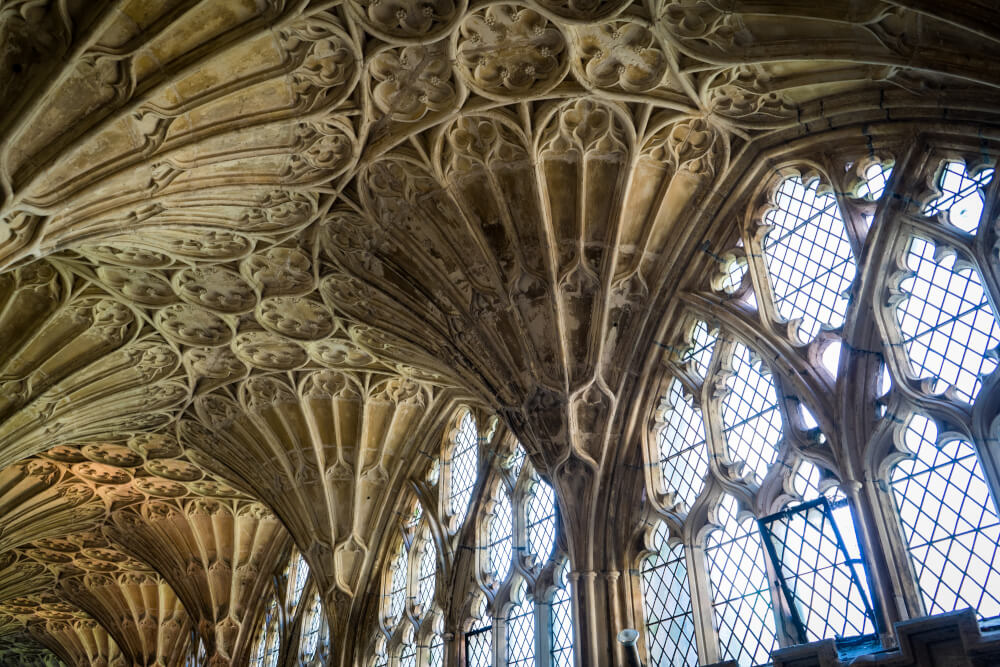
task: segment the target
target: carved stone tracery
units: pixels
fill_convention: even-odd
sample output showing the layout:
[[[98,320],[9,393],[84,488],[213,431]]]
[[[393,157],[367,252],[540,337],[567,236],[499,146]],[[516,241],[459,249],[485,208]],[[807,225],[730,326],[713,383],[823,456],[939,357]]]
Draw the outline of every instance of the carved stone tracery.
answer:
[[[345,2],[61,2],[10,0],[0,13],[0,400],[0,628],[0,654],[32,638],[72,665],[177,663],[194,624],[216,665],[247,659],[266,582],[293,541],[301,548],[329,612],[338,665],[357,664],[365,650],[347,629],[364,622],[399,497],[427,472],[426,453],[460,399],[496,412],[557,490],[578,601],[580,664],[610,664],[620,650],[594,630],[595,615],[629,618],[613,578],[627,569],[616,550],[634,527],[597,527],[639,478],[635,426],[646,419],[655,353],[679,320],[681,284],[710,263],[724,236],[728,263],[745,262],[753,242],[732,247],[723,221],[737,219],[735,184],[767,175],[755,157],[798,138],[826,132],[869,145],[895,121],[945,125],[975,119],[983,145],[993,142],[1000,78],[987,63],[1000,58],[999,16],[981,3],[909,3],[728,3],[703,0],[529,0],[469,6],[464,0],[349,0]],[[127,624],[112,613],[147,576],[174,615],[156,622],[166,638],[152,649],[141,619]],[[99,561],[44,541],[90,531],[133,558],[110,584]],[[35,590],[58,571],[72,608]],[[724,310],[717,294],[699,303],[705,311]],[[746,304],[746,286],[731,285],[733,303]],[[996,231],[982,237],[996,259]],[[774,356],[799,359],[790,343]]]

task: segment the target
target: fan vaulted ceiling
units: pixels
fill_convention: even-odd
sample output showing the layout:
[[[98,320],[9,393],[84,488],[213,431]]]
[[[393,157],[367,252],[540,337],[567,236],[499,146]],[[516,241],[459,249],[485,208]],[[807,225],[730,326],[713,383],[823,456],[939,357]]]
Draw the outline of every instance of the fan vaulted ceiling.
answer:
[[[421,475],[454,407],[463,401],[500,414],[564,497],[567,531],[585,531],[619,463],[640,383],[684,277],[704,270],[726,223],[709,224],[760,151],[804,135],[900,119],[993,118],[1000,76],[1000,13],[988,3],[697,0],[468,2],[447,0],[0,0],[0,604],[0,655],[16,655],[26,664],[177,665],[194,628],[220,663],[245,661],[262,590],[293,542],[302,550],[323,592],[341,664],[352,662],[350,623],[360,621],[387,522],[410,477]],[[586,569],[594,554],[575,547],[574,564]]]

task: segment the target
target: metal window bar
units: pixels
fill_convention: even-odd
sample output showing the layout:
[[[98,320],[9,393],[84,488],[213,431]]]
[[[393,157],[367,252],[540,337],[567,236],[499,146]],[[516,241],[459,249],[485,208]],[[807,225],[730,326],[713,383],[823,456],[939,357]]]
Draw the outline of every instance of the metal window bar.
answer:
[[[466,667],[491,667],[492,664],[491,655],[492,648],[491,643],[493,625],[489,625],[465,633]]]
[[[858,557],[851,557],[834,516],[834,510],[847,505],[846,498],[832,503],[827,497],[820,497],[763,518],[758,521],[763,541],[778,578],[777,583],[787,602],[798,639],[801,643],[827,638],[832,629],[837,641],[863,642],[878,635],[878,623],[868,593],[870,589],[869,577],[860,541],[858,545]],[[836,554],[830,557],[820,553],[820,545],[806,545],[806,535],[795,535],[801,545],[798,553],[786,548],[788,540],[782,541],[781,536],[797,532],[791,525],[796,521],[804,521],[814,532],[819,531],[817,538],[835,546]],[[821,597],[827,609],[816,609],[815,592],[811,589],[804,591],[797,584],[809,587],[822,575],[821,570],[825,570],[827,586],[842,597],[844,608],[836,607],[829,595]],[[817,562],[805,568],[801,567],[803,550],[808,546],[815,553]],[[812,617],[816,617],[825,627],[819,632],[803,618],[803,609]],[[850,614],[852,606],[854,612],[863,614],[863,619],[851,618]],[[862,568],[867,585],[863,586],[857,570]],[[819,526],[808,517],[819,513]],[[842,585],[845,579],[849,582],[845,592]],[[817,561],[826,560],[825,565]],[[840,587],[835,580],[840,580]]]

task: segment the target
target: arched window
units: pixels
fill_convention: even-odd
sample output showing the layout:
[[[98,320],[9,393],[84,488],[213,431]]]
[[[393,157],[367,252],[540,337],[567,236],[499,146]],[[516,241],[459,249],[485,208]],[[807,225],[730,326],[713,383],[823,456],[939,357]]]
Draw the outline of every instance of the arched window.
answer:
[[[742,665],[762,665],[770,662],[770,651],[777,647],[773,610],[763,550],[756,524],[752,516],[741,516],[736,499],[724,494],[716,510],[716,522],[719,528],[708,535],[705,551],[712,591],[712,605],[722,653],[727,659],[735,659]]]
[[[506,616],[506,664],[512,667],[516,666],[535,665],[535,637],[536,633],[535,606],[532,600],[528,596],[525,582],[519,581],[514,597],[518,601],[510,606]]]
[[[574,648],[573,623],[568,580],[569,560],[564,560],[556,572],[555,583],[557,587],[551,599],[551,615],[550,624],[551,632],[550,643],[551,667],[572,667],[574,663]]]
[[[916,578],[928,613],[939,613],[969,607],[985,618],[1000,616],[1000,522],[995,496],[991,493],[976,451],[969,441],[954,436],[940,437],[936,425],[924,415],[914,414],[903,432],[903,444],[912,456],[894,465],[890,477],[892,489]]]
[[[309,567],[301,553],[296,551],[292,558],[288,568],[286,599],[286,603],[290,614],[293,613],[301,597],[309,576]]]
[[[513,556],[513,511],[509,493],[502,483],[497,488],[494,499],[495,503],[492,514],[489,520],[489,540],[487,544],[489,571],[497,581],[505,580],[510,570]]]
[[[413,640],[413,629],[410,627],[404,630],[404,636],[399,651],[399,659],[398,661],[399,667],[416,667],[417,648]]]
[[[406,598],[408,559],[409,552],[405,543],[401,541],[398,547],[390,568],[390,578],[385,617],[387,626],[393,627],[401,620],[404,609]]]
[[[251,667],[276,667],[281,647],[280,643],[279,610],[277,600],[273,595],[266,607],[252,653]]]
[[[449,471],[448,499],[447,508],[458,526],[463,523],[469,507],[478,476],[478,438],[477,423],[471,412],[466,411],[461,418],[454,436],[453,445],[448,463]]]
[[[422,610],[428,610],[433,601],[435,590],[437,567],[437,549],[429,528],[425,526],[421,532],[418,544],[419,561],[416,602]]]
[[[672,546],[668,544],[669,533],[665,524],[660,521],[653,535],[651,552],[642,559],[641,576],[645,618],[647,653],[650,665],[670,665],[694,667],[698,662],[690,595],[688,589],[687,570],[683,545],[678,542]]]
[[[722,292],[711,299],[691,299],[668,348],[655,429],[647,437],[647,492],[656,527],[638,564],[646,635],[643,649],[650,667],[736,659],[742,667],[767,664],[777,645],[834,638],[837,642],[871,638],[896,619],[972,607],[982,619],[1000,616],[1000,515],[994,482],[1000,475],[985,443],[996,423],[996,393],[1000,320],[997,315],[995,230],[984,224],[995,160],[972,146],[963,161],[951,145],[946,151],[901,162],[867,151],[855,161],[826,157],[802,171],[781,167],[761,191],[746,225],[727,248],[712,250],[718,272],[691,289]],[[869,579],[872,557],[878,570],[900,573],[875,589]],[[689,612],[711,606],[712,622],[705,622]]]
[[[389,561],[384,581],[384,591],[380,613],[381,621],[377,639],[374,645],[376,665],[383,659],[395,667],[442,664],[444,657],[444,643],[440,626],[442,615],[436,603],[439,567],[437,546],[431,524],[432,520],[419,502],[413,502],[411,511],[405,513],[399,525],[402,534]]]
[[[184,667],[201,667],[205,664],[206,654],[205,646],[203,640],[193,631],[191,644],[185,659]]]
[[[557,548],[558,512],[553,488],[540,477],[519,444],[510,456],[497,460],[493,471],[492,502],[485,507],[482,519],[486,524],[481,549],[480,565],[484,576],[476,581],[483,586],[480,610],[469,620],[465,640],[466,666],[493,664],[534,665],[550,659],[553,665],[571,664],[573,659],[572,639],[573,635],[569,593],[566,581],[567,561]]]
[[[303,661],[308,662],[315,660],[319,652],[321,635],[323,634],[324,618],[323,604],[317,591],[311,600],[303,626],[301,642],[301,654]]]

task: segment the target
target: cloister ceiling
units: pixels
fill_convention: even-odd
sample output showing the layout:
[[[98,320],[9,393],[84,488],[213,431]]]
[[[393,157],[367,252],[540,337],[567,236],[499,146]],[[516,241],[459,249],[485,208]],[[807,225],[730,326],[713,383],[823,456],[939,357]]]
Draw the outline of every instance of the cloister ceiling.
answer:
[[[713,263],[698,247],[724,226],[708,224],[761,148],[830,128],[911,119],[993,119],[1000,95],[1000,11],[989,2],[729,0],[534,0],[472,3],[457,0],[0,0],[0,561],[0,653],[27,665],[176,665],[195,629],[217,665],[245,661],[256,607],[272,571],[297,543],[320,584],[343,665],[352,660],[346,627],[359,620],[387,523],[411,477],[425,470],[455,405],[464,401],[499,414],[563,496],[567,532],[586,531],[623,451],[619,438],[679,285]],[[574,566],[587,570],[595,554],[574,545]]]

